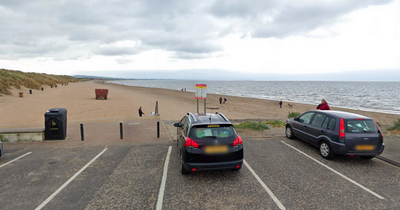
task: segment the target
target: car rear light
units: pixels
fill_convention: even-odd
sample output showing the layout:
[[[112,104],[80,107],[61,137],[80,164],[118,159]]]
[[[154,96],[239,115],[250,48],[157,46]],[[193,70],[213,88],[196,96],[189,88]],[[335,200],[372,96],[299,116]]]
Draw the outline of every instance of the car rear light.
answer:
[[[240,167],[240,165],[238,165],[237,164],[236,169],[239,169]]]
[[[233,143],[233,146],[235,146],[239,144],[243,144],[242,141],[241,137],[239,136],[237,136],[237,137]]]
[[[380,132],[382,136],[383,139],[384,136],[377,122],[374,120],[374,121]]]
[[[194,168],[190,171],[196,171],[196,168]]]
[[[362,118],[356,118],[356,120],[365,120]]]
[[[188,137],[186,137],[186,140],[185,147],[194,146],[192,147],[198,148],[199,147],[197,143],[198,142],[196,142],[190,138]]]
[[[340,133],[339,134],[340,138],[345,138],[345,132],[344,119],[342,118],[341,117],[339,131]]]

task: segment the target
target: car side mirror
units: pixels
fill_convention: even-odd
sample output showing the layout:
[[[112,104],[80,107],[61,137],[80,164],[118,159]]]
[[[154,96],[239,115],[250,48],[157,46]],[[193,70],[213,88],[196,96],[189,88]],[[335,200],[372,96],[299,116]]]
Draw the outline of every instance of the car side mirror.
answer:
[[[175,127],[182,127],[183,125],[179,123],[175,123],[174,126]]]
[[[295,116],[294,121],[299,121],[298,117],[296,117]]]

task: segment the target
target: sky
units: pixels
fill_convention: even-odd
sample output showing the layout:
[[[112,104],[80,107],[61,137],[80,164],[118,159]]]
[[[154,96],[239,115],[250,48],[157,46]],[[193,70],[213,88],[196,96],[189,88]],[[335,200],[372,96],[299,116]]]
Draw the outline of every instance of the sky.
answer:
[[[400,0],[246,0],[170,0],[166,1],[156,0],[37,0],[33,1],[21,0],[0,0],[0,68],[41,73],[65,75],[88,75],[124,78],[168,79],[257,80],[333,80],[400,81]]]

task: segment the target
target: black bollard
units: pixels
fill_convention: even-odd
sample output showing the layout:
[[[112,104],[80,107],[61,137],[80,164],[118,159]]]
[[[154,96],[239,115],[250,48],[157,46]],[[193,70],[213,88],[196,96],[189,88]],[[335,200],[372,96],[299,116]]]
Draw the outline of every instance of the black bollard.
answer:
[[[80,124],[81,140],[82,141],[84,141],[84,131],[83,124]]]
[[[29,90],[29,93],[32,94],[32,90]]]
[[[157,122],[157,138],[161,137],[160,136],[160,124],[158,120]]]
[[[41,90],[44,91],[44,88],[42,86]]]
[[[123,137],[123,125],[121,121],[120,123],[120,138],[122,141]]]

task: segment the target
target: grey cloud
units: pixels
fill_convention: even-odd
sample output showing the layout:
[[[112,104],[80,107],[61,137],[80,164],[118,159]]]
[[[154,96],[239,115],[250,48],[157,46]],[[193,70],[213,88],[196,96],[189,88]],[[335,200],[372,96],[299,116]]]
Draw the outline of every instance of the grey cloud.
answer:
[[[95,53],[97,54],[109,56],[126,55],[131,55],[136,54],[141,51],[138,50],[138,49],[131,47],[126,47],[112,46],[108,46],[106,47],[102,47]]]
[[[179,59],[196,59],[208,57],[223,49],[219,43],[222,38],[233,32],[238,32],[246,36],[263,38],[268,37],[280,38],[293,35],[305,34],[319,27],[328,26],[337,22],[340,17],[353,11],[370,6],[389,3],[393,0],[379,0],[351,1],[347,0],[329,1],[293,1],[285,0],[277,1],[255,0],[244,1],[240,0],[214,0],[198,1],[176,0],[165,1],[157,0],[145,0],[92,1],[72,0],[57,1],[51,0],[32,1],[14,0],[0,0],[0,45],[6,49],[0,49],[0,57],[16,58],[34,57],[39,55],[54,59],[75,58],[80,56],[85,57],[95,54],[108,56],[136,54],[151,49],[161,49],[172,52],[172,57]],[[101,46],[113,44],[121,40],[140,41],[142,47],[133,49],[121,47],[117,48],[108,47],[103,49]],[[53,44],[46,44],[51,40]]]
[[[355,1],[342,0],[338,1],[263,1],[252,0],[250,1],[230,0],[223,0],[217,1],[209,8],[211,14],[217,17],[236,20],[235,27],[231,27],[232,32],[237,31],[245,33],[250,32],[252,37],[264,38],[268,38],[272,37],[279,38],[307,33],[319,27],[329,26],[339,21],[342,16],[349,13],[369,6],[386,4],[394,0],[377,0]]]
[[[178,52],[174,53],[172,57],[174,58],[188,60],[202,59],[210,57],[212,55],[210,55],[206,53],[201,54],[187,53]]]

